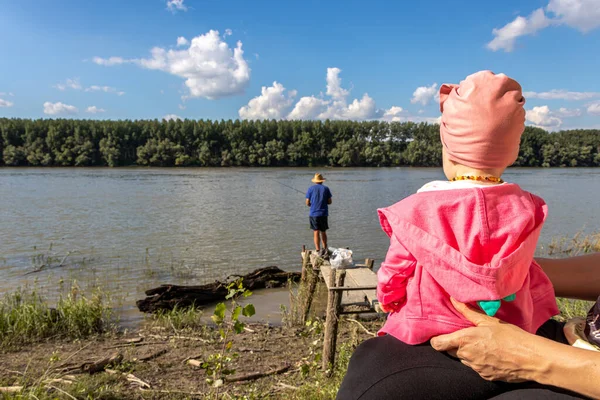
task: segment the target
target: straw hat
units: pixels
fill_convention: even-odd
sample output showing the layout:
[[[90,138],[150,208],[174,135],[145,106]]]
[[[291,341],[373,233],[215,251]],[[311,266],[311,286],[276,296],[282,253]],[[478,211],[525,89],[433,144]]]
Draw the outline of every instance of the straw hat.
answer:
[[[314,183],[321,183],[325,181],[326,180],[320,173],[316,173],[312,180],[310,180]]]

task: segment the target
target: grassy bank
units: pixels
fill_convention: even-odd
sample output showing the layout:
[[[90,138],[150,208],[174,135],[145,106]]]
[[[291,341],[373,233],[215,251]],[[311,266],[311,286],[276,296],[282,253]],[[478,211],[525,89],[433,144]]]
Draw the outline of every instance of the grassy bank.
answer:
[[[86,338],[111,331],[115,327],[112,323],[112,311],[107,296],[98,289],[93,291],[88,295],[81,292],[74,282],[69,292],[60,296],[54,307],[50,306],[48,302],[33,289],[24,288],[5,295],[0,301],[0,345],[4,348],[10,348],[49,339],[64,339],[69,340]]]
[[[382,324],[382,320],[366,321],[341,320],[338,350],[335,368],[327,375],[320,369],[323,338],[323,320],[317,316],[305,325],[298,325],[298,292],[290,290],[291,306],[284,310],[284,322],[280,327],[263,324],[246,325],[243,320],[254,311],[230,301],[216,307],[213,317],[214,325],[208,325],[201,309],[176,309],[148,316],[144,324],[133,332],[118,331],[111,314],[111,304],[106,295],[97,289],[84,293],[74,284],[56,303],[51,305],[34,290],[23,289],[4,296],[0,304],[0,399],[265,399],[322,400],[333,399],[346,371],[351,354],[359,343],[371,337]],[[544,256],[566,257],[600,250],[600,234],[556,240],[549,245]],[[558,299],[562,319],[585,315],[591,305],[587,302]],[[81,366],[111,356],[114,360],[104,372],[94,374],[80,373]],[[258,372],[275,371],[286,365],[286,370],[256,379],[231,380]],[[247,294],[245,290],[233,286],[233,298]],[[1,392],[10,386],[14,392]]]

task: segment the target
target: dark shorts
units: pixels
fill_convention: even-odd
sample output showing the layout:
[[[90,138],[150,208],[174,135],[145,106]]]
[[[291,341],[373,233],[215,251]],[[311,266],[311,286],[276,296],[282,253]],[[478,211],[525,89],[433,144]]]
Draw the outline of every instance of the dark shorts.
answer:
[[[310,226],[312,230],[317,231],[321,231],[323,232],[329,229],[328,222],[328,217],[326,216],[320,216],[316,217],[309,217],[310,221]]]

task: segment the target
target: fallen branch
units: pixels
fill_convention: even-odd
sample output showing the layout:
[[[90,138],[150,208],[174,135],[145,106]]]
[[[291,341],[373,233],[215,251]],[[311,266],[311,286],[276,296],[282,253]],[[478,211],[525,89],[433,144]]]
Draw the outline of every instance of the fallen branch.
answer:
[[[80,366],[81,371],[84,372],[91,374],[89,375],[99,372],[104,371],[106,367],[111,366],[109,365],[117,364],[121,363],[123,359],[123,355],[121,353],[117,353],[113,355],[96,362],[89,362],[85,363]]]
[[[7,387],[0,387],[0,393],[13,393],[20,392],[23,388],[23,386],[9,386]]]
[[[295,386],[289,385],[282,382],[278,382],[277,386],[284,389],[295,390],[299,390],[299,388]]]
[[[255,349],[242,347],[237,350],[240,352],[248,352],[252,353],[259,352],[269,352],[272,350],[268,349]]]
[[[174,339],[187,340],[196,341],[200,341],[204,343],[209,343],[210,341],[209,340],[197,337],[184,336],[176,335],[164,336],[152,334],[148,334],[147,336],[152,338],[166,340]]]
[[[201,367],[201,366],[203,362],[199,360],[193,359],[189,359],[188,361],[187,359],[187,364],[197,368]]]
[[[164,340],[160,342],[141,342],[123,343],[108,347],[105,348],[107,349],[111,349],[129,347],[136,347],[149,345],[160,344],[164,344]]]
[[[200,355],[196,355],[185,358],[182,362],[184,364],[188,362],[189,360],[196,359],[203,357],[204,354],[198,354]]]
[[[62,364],[54,368],[57,369],[64,369],[71,366],[76,365],[73,363],[68,363],[68,361],[81,351],[90,346],[93,342],[91,342],[83,346],[74,352],[66,358]],[[64,371],[62,372],[66,372],[68,371]]]
[[[145,388],[143,387],[150,389],[151,387],[152,386],[148,383],[140,379],[132,374],[124,374],[127,380],[130,382],[140,385],[141,388]]]
[[[105,371],[106,372],[110,374],[120,374],[125,377],[128,381],[139,385],[141,386],[140,389],[144,388],[145,387],[149,389],[151,386],[150,384],[140,379],[134,375],[130,373],[125,373],[110,369],[106,368]]]
[[[244,375],[229,377],[224,380],[227,382],[237,382],[260,379],[267,376],[280,374],[285,372],[290,369],[290,365],[287,364],[283,366],[276,369],[265,372],[260,372]]]
[[[138,359],[137,360],[137,361],[144,362],[150,361],[159,357],[167,353],[168,351],[168,349],[164,348],[166,349],[162,349],[148,356],[142,357]]]
[[[375,337],[377,336],[375,333],[371,332],[362,324],[357,320],[351,318],[347,318],[347,320],[355,323],[358,324],[359,327],[362,328],[363,331],[371,336]]]

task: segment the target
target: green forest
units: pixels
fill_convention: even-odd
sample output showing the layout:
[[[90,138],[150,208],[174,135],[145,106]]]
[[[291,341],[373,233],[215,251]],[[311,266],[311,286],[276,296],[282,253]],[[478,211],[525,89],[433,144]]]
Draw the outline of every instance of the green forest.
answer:
[[[425,123],[366,121],[261,121],[239,120],[216,121],[204,120],[124,120],[14,119],[0,118],[0,165],[9,166],[205,166],[209,167],[254,166],[426,166],[441,166],[441,146],[439,138],[439,126]],[[538,128],[527,127],[522,137],[520,153],[516,166],[537,167],[583,167],[600,166],[600,130],[575,130],[550,133]]]

